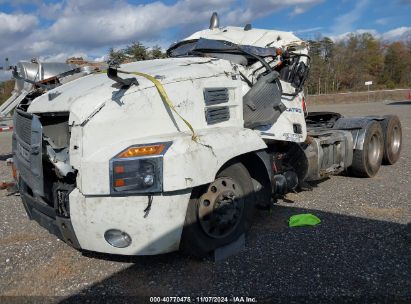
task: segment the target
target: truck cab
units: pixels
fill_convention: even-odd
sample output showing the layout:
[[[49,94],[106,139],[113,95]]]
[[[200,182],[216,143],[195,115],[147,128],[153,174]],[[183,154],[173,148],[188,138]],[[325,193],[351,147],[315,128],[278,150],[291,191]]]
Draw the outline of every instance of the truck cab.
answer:
[[[13,156],[19,175],[19,187],[23,203],[29,217],[76,249],[123,255],[149,255],[165,253],[180,249],[201,257],[234,241],[248,231],[255,206],[270,206],[273,199],[299,188],[306,182],[350,170],[355,175],[371,177],[376,174],[382,162],[393,163],[398,159],[401,146],[401,126],[397,117],[377,117],[345,118],[336,113],[308,113],[303,90],[310,66],[307,44],[289,32],[235,27],[219,27],[217,14],[212,16],[209,29],[198,32],[172,45],[167,52],[168,58],[117,65],[60,83],[56,76],[53,83],[33,84],[33,88],[18,105],[14,115]]]

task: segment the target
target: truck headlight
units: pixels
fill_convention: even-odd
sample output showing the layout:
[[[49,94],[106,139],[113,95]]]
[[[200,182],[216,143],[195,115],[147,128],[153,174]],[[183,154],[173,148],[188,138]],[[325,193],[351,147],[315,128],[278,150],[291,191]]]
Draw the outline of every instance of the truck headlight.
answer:
[[[113,194],[132,193],[157,193],[162,191],[163,185],[163,156],[171,144],[170,142],[166,143],[161,143],[146,145],[136,145],[126,149],[110,160],[110,173],[111,193]]]

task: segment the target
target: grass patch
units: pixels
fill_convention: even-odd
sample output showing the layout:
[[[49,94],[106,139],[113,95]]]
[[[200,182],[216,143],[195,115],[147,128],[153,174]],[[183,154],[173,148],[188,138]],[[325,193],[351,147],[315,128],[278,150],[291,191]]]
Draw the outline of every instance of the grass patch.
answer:
[[[14,80],[10,80],[8,81],[0,82],[0,105],[4,103],[11,95],[14,88],[15,82]]]

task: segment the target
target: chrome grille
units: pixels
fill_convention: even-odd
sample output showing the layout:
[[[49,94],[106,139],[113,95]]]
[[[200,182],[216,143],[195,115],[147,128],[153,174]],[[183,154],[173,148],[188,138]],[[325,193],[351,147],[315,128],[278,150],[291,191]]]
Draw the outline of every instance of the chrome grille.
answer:
[[[41,196],[44,196],[43,172],[42,157],[42,126],[38,116],[26,113],[19,110],[16,110],[14,121],[15,143],[13,143],[13,150],[15,165],[20,174],[21,179],[30,187],[34,194]]]
[[[32,116],[29,114],[24,113],[24,115],[21,111],[17,111],[16,115],[16,119],[14,128],[15,132],[20,139],[24,142],[30,145],[31,143],[31,134]]]

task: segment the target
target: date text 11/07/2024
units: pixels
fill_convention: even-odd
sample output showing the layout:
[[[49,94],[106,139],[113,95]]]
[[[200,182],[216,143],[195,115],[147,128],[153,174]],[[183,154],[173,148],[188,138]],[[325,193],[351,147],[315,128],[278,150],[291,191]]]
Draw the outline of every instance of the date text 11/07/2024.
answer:
[[[176,297],[173,296],[169,297],[150,297],[150,303],[258,303],[257,299],[254,297],[245,297],[241,296],[225,297]]]

